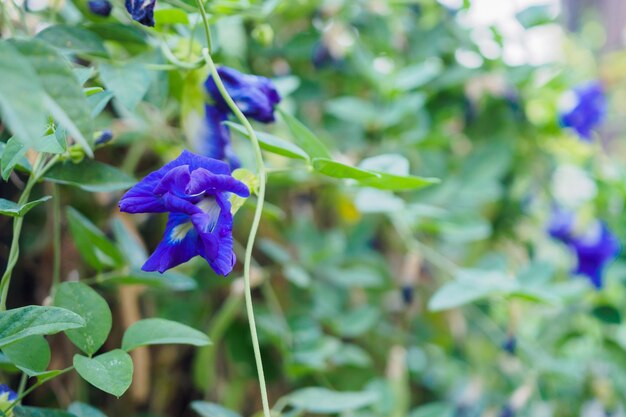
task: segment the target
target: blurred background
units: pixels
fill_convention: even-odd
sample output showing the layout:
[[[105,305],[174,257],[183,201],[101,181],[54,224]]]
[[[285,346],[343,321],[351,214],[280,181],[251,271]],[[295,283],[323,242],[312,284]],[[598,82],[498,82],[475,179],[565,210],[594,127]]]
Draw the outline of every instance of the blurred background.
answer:
[[[255,304],[270,397],[287,416],[340,415],[346,417],[611,417],[626,416],[626,331],[623,323],[626,295],[626,263],[620,249],[626,239],[624,146],[626,103],[626,3],[622,0],[293,0],[209,0],[217,63],[274,79],[283,97],[280,108],[295,115],[331,149],[335,159],[347,164],[390,172],[440,178],[440,183],[417,191],[401,192],[356,186],[353,182],[319,176],[299,161],[268,153],[268,202],[254,255]],[[191,401],[208,400],[247,417],[261,408],[250,340],[242,298],[241,265],[225,280],[197,258],[156,280],[137,274],[136,268],[161,239],[165,216],[125,216],[116,209],[121,192],[95,192],[43,183],[36,194],[59,193],[62,203],[62,279],[89,282],[109,301],[115,322],[106,348],[117,346],[125,327],[142,317],[166,317],[205,331],[214,342],[209,348],[170,346],[143,348],[132,353],[136,372],[130,391],[120,399],[105,395],[69,373],[28,396],[26,403],[63,408],[76,399],[94,405],[110,416],[192,416]],[[82,0],[4,0],[2,36],[31,35],[64,45],[44,30],[54,25],[78,26],[97,37],[108,54],[97,55],[86,42],[74,62],[95,67],[86,87],[104,86],[115,97],[96,118],[97,129],[112,129],[114,139],[95,156],[138,179],[177,156],[182,148],[193,147],[194,130],[187,111],[196,104],[206,70],[159,69],[167,61],[156,44],[164,40],[178,57],[196,56],[205,43],[196,13],[189,13],[186,25],[167,11],[196,5],[185,0],[157,0],[157,28],[148,30],[132,24],[120,2],[114,2],[111,18],[96,17]],[[51,279],[54,214],[51,207],[39,206],[30,213],[23,231],[22,250],[9,301],[11,307],[47,302]],[[126,255],[124,264],[90,263],[66,215],[69,205],[80,212]],[[293,394],[308,386],[354,393],[353,405]],[[240,260],[254,209],[252,200],[237,214],[235,233]],[[54,336],[51,369],[67,367],[75,350],[65,338]],[[1,197],[16,200],[25,178],[17,172],[0,185]],[[255,169],[250,143],[233,133],[234,147],[245,168]],[[0,258],[5,261],[12,236],[9,217],[0,217]],[[255,128],[289,140],[289,128],[281,121]],[[2,381],[16,385],[20,376],[5,362]],[[130,106],[123,91],[131,85],[140,97]],[[111,65],[119,69],[117,80],[106,75]]]

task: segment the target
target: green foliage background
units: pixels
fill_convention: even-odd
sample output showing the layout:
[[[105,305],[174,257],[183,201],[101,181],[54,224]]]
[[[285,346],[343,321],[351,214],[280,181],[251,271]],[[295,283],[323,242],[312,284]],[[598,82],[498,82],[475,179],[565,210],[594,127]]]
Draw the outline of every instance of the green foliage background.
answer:
[[[620,258],[607,269],[605,289],[596,293],[585,280],[569,277],[574,261],[566,248],[550,240],[544,229],[554,201],[553,173],[561,166],[575,166],[595,182],[598,191],[582,208],[584,217],[605,219],[622,241],[625,234],[620,87],[624,58],[619,52],[598,56],[593,36],[569,34],[564,43],[566,63],[509,66],[501,58],[487,58],[460,19],[471,2],[454,11],[434,1],[219,1],[207,2],[213,38],[213,59],[219,64],[273,78],[283,96],[278,123],[257,126],[269,172],[267,201],[254,255],[253,281],[255,309],[271,404],[279,416],[336,415],[355,417],[497,416],[507,404],[520,416],[573,416],[593,404],[621,414],[626,392],[626,336],[622,324],[625,264]],[[21,252],[13,274],[6,312],[0,313],[0,339],[2,380],[17,389],[22,373],[27,387],[39,387],[23,403],[47,409],[16,408],[14,416],[65,416],[58,408],[79,417],[110,416],[249,416],[261,409],[253,355],[244,308],[240,265],[224,280],[198,259],[161,275],[139,271],[143,262],[161,238],[165,216],[126,216],[116,210],[120,194],[139,179],[192,146],[206,97],[202,85],[208,73],[200,51],[207,46],[195,1],[158,0],[155,29],[133,23],[120,1],[115,1],[112,18],[93,16],[82,0],[68,0],[36,12],[7,1],[1,5],[0,90],[2,191],[0,229],[2,258],[10,262],[10,240],[20,236]],[[583,144],[558,125],[557,105],[562,93],[579,82],[602,76],[613,105],[599,141]],[[241,260],[256,201],[253,196],[239,210],[234,231]],[[235,149],[248,170],[256,172],[253,149],[238,125],[231,125]],[[517,17],[527,29],[555,22],[548,9],[534,6]],[[104,128],[113,130],[114,140],[102,147],[93,142]],[[503,48],[507,38],[492,26],[491,41]],[[459,57],[459,50],[481,62],[469,69]],[[514,338],[518,347],[512,354],[501,347]],[[77,372],[51,372],[73,366]]]

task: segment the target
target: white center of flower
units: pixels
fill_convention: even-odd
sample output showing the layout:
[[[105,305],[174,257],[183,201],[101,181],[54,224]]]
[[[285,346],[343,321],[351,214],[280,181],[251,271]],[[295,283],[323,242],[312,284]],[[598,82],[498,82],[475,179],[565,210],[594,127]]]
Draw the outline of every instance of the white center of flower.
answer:
[[[181,224],[174,227],[171,232],[170,237],[170,241],[173,242],[178,242],[182,241],[189,232],[193,226],[191,222],[188,222]]]
[[[212,232],[217,224],[217,221],[221,212],[221,207],[217,203],[215,197],[211,196],[207,196],[195,205],[209,215],[210,221],[208,228],[208,232]]]

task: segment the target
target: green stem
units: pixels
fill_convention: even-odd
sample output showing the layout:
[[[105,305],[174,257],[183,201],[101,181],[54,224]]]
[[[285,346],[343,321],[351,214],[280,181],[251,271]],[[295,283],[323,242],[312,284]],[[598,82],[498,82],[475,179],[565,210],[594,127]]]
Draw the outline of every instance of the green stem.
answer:
[[[3,411],[4,415],[9,415],[8,413],[17,405],[21,402],[23,398],[24,398],[36,389],[44,384],[49,381],[74,369],[74,365],[59,371],[59,373],[49,378],[42,379],[38,379],[37,382],[27,389],[20,393],[16,399]]]
[[[23,223],[23,216],[14,217],[13,228],[13,233],[11,245],[8,258],[7,266],[0,281],[0,311],[5,311],[9,287],[11,280],[12,272],[16,264],[19,257],[19,240]],[[33,187],[49,168],[58,160],[58,156],[53,157],[47,164],[44,164],[44,154],[39,154],[33,166],[31,174],[21,195],[18,201],[18,205],[24,205],[28,200]]]
[[[14,218],[13,225],[13,234],[6,268],[0,282],[0,311],[6,311],[6,303],[12,272],[17,262],[19,255],[19,240],[23,223],[23,216],[18,216]],[[43,161],[43,155],[40,154],[34,164],[32,172],[18,201],[18,205],[24,205],[28,200],[32,189],[38,179],[38,171]]]
[[[53,194],[53,202],[52,200],[53,208],[53,265],[52,286],[51,295],[53,296],[57,286],[60,282],[61,254],[61,208],[60,195],[58,187],[56,184],[52,184]]]
[[[228,93],[218,73],[215,65],[207,49],[204,49],[203,54],[213,79],[220,93],[237,119],[246,128],[254,149],[256,158],[258,173],[259,184],[257,196],[257,203],[247,243],[244,261],[244,279],[246,307],[252,340],[256,365],[260,386],[264,417],[271,417],[261,355],[256,327],[253,305],[252,300],[250,278],[252,254],[254,244],[257,232],[259,227],[265,199],[266,181],[267,175],[258,139],[250,123],[237,106]],[[209,27],[206,19],[205,26]]]
[[[209,54],[213,52],[212,43],[212,39],[208,22],[208,17],[204,8],[204,6],[202,0],[196,0],[196,2],[200,11],[202,19],[204,25],[205,34],[207,42],[207,46]]]

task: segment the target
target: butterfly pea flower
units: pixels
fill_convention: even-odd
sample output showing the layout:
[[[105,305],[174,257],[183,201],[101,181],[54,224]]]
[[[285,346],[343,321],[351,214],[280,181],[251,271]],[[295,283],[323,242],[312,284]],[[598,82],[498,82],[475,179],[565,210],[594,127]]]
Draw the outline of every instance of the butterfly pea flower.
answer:
[[[127,11],[131,14],[132,19],[146,26],[152,27],[155,25],[154,16],[154,9],[156,0],[125,0],[125,4]]]
[[[18,399],[18,395],[11,389],[5,384],[0,384],[0,410],[4,410],[10,407],[13,402]],[[6,415],[6,417],[12,417],[13,413],[11,409]],[[4,416],[4,414],[0,414]]]
[[[573,129],[583,141],[591,141],[593,129],[599,126],[605,120],[607,109],[607,100],[601,84],[597,81],[593,81],[578,86],[564,96],[562,106],[563,108],[560,115],[560,122],[562,126]]]
[[[107,0],[88,0],[88,7],[92,13],[101,16],[106,17],[110,16],[112,9],[112,4]]]
[[[241,197],[249,197],[249,189],[245,184],[232,177],[230,167],[224,162],[203,156],[197,155],[185,150],[180,156],[160,169],[148,175],[124,194],[119,203],[120,211],[131,213],[169,213],[163,239],[142,267],[143,271],[157,271],[162,273],[197,256],[203,257],[217,274],[226,276],[231,272],[236,260],[233,250],[232,228],[233,220],[231,210],[230,195],[235,194]]]
[[[274,111],[281,98],[273,83],[269,78],[242,73],[232,68],[222,66],[216,69],[227,91],[242,113],[247,117],[263,123],[270,123],[275,121]],[[232,113],[219,91],[211,75],[205,82],[205,87],[211,98],[212,104],[207,105],[205,109],[205,122],[202,130],[199,151],[209,157],[229,162],[232,168],[238,168],[240,164],[232,149],[229,128],[223,124]]]
[[[112,140],[113,136],[113,135],[112,131],[107,129],[108,130],[103,130],[98,136],[95,141],[95,145],[103,145],[107,143]]]
[[[575,214],[562,209],[554,211],[548,229],[549,234],[554,238],[566,244],[577,258],[577,265],[573,274],[586,276],[596,289],[600,289],[603,285],[602,277],[606,265],[616,258],[620,251],[620,242],[604,222],[596,221],[584,233],[577,233],[575,229]]]
[[[516,354],[517,348],[517,339],[514,335],[510,335],[502,342],[501,347],[504,351],[512,355]]]

